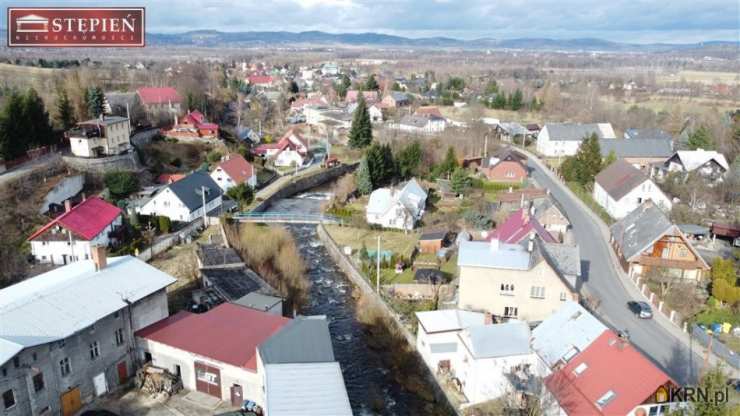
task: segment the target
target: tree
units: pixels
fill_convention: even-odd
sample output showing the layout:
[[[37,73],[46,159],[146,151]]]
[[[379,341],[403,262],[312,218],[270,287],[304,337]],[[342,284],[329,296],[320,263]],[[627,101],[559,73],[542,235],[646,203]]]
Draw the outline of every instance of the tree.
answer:
[[[498,87],[496,80],[492,79],[487,83],[486,87],[485,92],[486,95],[490,95],[498,93],[499,90]]]
[[[369,91],[376,91],[380,89],[379,84],[378,84],[374,74],[371,74],[369,78],[367,80],[364,86],[364,90]]]
[[[65,89],[59,89],[57,97],[57,101],[56,105],[57,113],[55,119],[62,129],[67,130],[74,126],[75,122],[74,113],[71,102]]]
[[[689,136],[687,144],[691,150],[701,149],[705,149],[705,150],[714,148],[713,140],[709,131],[706,126],[702,125],[692,133]]]
[[[593,183],[595,176],[602,170],[602,164],[601,153],[597,135],[593,134],[586,138],[580,145],[576,155],[567,158],[561,167],[561,174],[565,177],[566,181],[574,181],[584,185],[589,185]]]
[[[616,162],[617,158],[616,154],[614,150],[611,150],[607,156],[604,161],[603,166],[608,166],[615,162]]]
[[[451,178],[451,187],[453,191],[456,195],[464,195],[470,186],[470,179],[468,176],[466,171],[461,167],[457,167],[453,172]]]
[[[462,91],[465,87],[465,82],[463,78],[457,77],[450,77],[447,83],[447,89],[455,91]]]
[[[351,86],[351,81],[347,75],[343,74],[339,83],[335,85],[335,90],[338,96],[342,99],[344,99],[348,90]]]
[[[169,232],[171,228],[171,221],[169,217],[165,216],[159,216],[157,217],[158,221],[158,227],[160,232],[164,234],[170,233]]]
[[[693,416],[724,416],[729,414],[728,401],[711,400],[715,397],[715,393],[721,394],[725,392],[727,387],[727,377],[721,368],[715,367],[702,376],[698,387],[705,390],[709,400],[697,400],[693,402],[694,411]]]
[[[288,89],[289,94],[296,94],[299,92],[299,88],[297,82],[296,84],[295,80],[291,80],[289,84]]]
[[[447,176],[451,174],[458,165],[456,156],[454,148],[451,145],[448,149],[444,159],[440,164],[435,167],[434,172],[434,176]]]
[[[24,116],[24,101],[23,97],[14,91],[6,100],[5,106],[0,117],[0,157],[6,160],[11,160],[23,156],[28,148],[28,142],[24,139],[28,129],[27,122]]]
[[[367,157],[363,157],[360,163],[356,173],[356,180],[357,188],[358,192],[362,195],[366,195],[372,192],[373,188],[372,180],[370,175],[370,171],[368,162]]]
[[[506,98],[505,93],[501,92],[497,92],[495,97],[492,103],[492,107],[495,109],[504,109],[506,106],[507,102]]]
[[[111,195],[114,199],[123,199],[137,190],[139,185],[137,176],[131,172],[123,171],[113,171],[105,174],[104,179],[105,184]]]
[[[511,110],[516,111],[520,110],[523,106],[523,95],[520,89],[517,89],[511,97],[510,100],[511,100],[510,105]]]
[[[87,109],[88,117],[93,118],[98,118],[104,111],[105,98],[101,88],[96,86],[94,87],[89,87],[86,93],[85,98],[85,102]]]
[[[397,157],[398,173],[402,179],[407,179],[417,175],[419,167],[421,164],[423,154],[421,146],[418,141],[414,141],[403,148],[399,153]]]
[[[389,145],[383,145],[373,144],[367,151],[365,156],[367,160],[373,189],[383,186],[391,182],[395,176],[395,164],[393,158],[392,152]]]
[[[240,184],[232,187],[227,190],[226,195],[230,198],[235,201],[239,204],[240,209],[243,209],[247,206],[253,201],[254,197],[254,191],[251,186],[245,183]]]
[[[24,102],[23,117],[25,120],[27,128],[26,137],[31,146],[41,146],[53,143],[53,130],[50,123],[48,113],[42,100],[38,95],[35,89],[30,88],[27,92],[24,98]]]
[[[729,259],[722,259],[721,257],[717,257],[713,262],[711,271],[712,279],[715,280],[720,279],[725,281],[729,284],[734,286],[737,280],[736,273],[733,260]]]
[[[391,90],[394,91],[402,91],[402,89],[399,83],[394,81],[391,87]]]
[[[715,279],[712,283],[712,296],[724,303],[731,305],[737,304],[740,300],[740,287],[733,285],[722,279]]]
[[[353,115],[353,119],[350,130],[348,135],[349,139],[349,146],[352,148],[364,148],[371,144],[372,140],[372,127],[368,110],[363,95],[359,94],[357,105]]]

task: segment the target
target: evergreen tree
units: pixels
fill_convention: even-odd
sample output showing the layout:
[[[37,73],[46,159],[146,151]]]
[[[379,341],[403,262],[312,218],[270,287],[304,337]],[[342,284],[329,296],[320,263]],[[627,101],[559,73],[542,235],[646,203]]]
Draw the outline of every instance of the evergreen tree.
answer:
[[[616,154],[614,150],[611,150],[607,156],[604,161],[603,166],[606,167],[610,165],[615,162],[616,162],[617,158]]]
[[[397,157],[398,173],[402,179],[408,179],[419,174],[418,170],[421,164],[423,155],[421,146],[418,141],[415,141],[403,148]]]
[[[495,97],[493,101],[492,106],[494,109],[503,109],[506,107],[507,103],[506,97],[504,92],[498,92]]]
[[[370,175],[370,171],[368,162],[367,157],[363,157],[357,170],[356,174],[356,184],[358,192],[362,195],[366,195],[372,192],[373,188],[372,180]]]
[[[715,393],[721,392],[724,393],[727,388],[727,377],[724,373],[721,368],[713,368],[702,377],[699,383],[699,388],[705,389],[707,396],[709,400],[697,400],[693,402],[694,411],[693,416],[725,416],[730,414],[728,400],[722,401],[716,401],[711,399],[715,397]]]
[[[523,95],[520,89],[517,89],[513,95],[511,97],[510,107],[512,111],[517,111],[521,109],[523,105]]]
[[[7,160],[12,160],[24,155],[28,147],[28,143],[25,139],[27,132],[27,123],[24,117],[24,101],[23,97],[14,91],[6,100],[5,106],[0,117],[0,158]]]
[[[701,149],[708,150],[714,148],[713,141],[710,133],[706,127],[702,125],[692,133],[690,135],[688,139],[688,147],[692,150]]]
[[[339,83],[335,85],[335,90],[338,96],[342,99],[344,99],[348,90],[351,86],[351,82],[349,78],[346,74],[343,74]]]
[[[577,154],[567,158],[561,167],[561,172],[567,181],[574,181],[584,185],[588,185],[593,183],[595,177],[602,169],[602,160],[597,134],[593,134],[587,138],[580,144]]]
[[[38,147],[53,143],[53,130],[50,123],[48,113],[42,100],[34,89],[30,88],[27,92],[24,98],[24,104],[23,117],[26,123],[28,130],[26,135],[29,146]]]
[[[451,145],[448,149],[444,159],[440,164],[436,166],[434,172],[435,176],[449,176],[454,170],[458,166],[457,159],[454,148]]]
[[[470,186],[470,179],[467,173],[463,168],[457,167],[453,172],[451,178],[451,187],[453,192],[457,195],[464,195]]]
[[[67,94],[66,90],[60,89],[58,92],[57,102],[56,105],[57,109],[56,120],[62,129],[67,130],[74,126],[75,122],[74,115],[74,111],[72,107],[71,102]]]
[[[491,79],[487,84],[485,92],[488,95],[490,95],[498,93],[498,86],[496,80]]]
[[[371,74],[369,78],[367,80],[364,87],[364,90],[369,91],[376,91],[380,89],[379,84],[378,84],[374,74]]]
[[[295,80],[291,80],[289,84],[289,86],[288,90],[289,94],[296,94],[299,92],[299,88],[297,82],[296,84]]]
[[[372,184],[374,189],[383,186],[384,186],[391,182],[395,175],[395,165],[390,147],[389,145],[383,145],[373,144],[367,151],[365,156],[367,160]]]
[[[93,118],[98,118],[104,111],[104,107],[105,99],[104,95],[102,91],[99,87],[89,87],[86,93],[85,100],[88,113],[88,117]]]
[[[364,148],[371,144],[372,140],[372,127],[368,110],[363,96],[359,93],[358,103],[353,115],[353,119],[350,130],[348,135],[349,139],[349,146],[352,148]]]

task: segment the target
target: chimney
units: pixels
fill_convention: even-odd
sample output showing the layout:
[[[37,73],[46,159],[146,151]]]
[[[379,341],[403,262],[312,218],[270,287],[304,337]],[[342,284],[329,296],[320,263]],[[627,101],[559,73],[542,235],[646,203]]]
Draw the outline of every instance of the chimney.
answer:
[[[86,201],[86,194],[84,192],[81,194],[82,200],[82,201]]]
[[[495,237],[491,239],[490,244],[490,248],[492,252],[495,252],[499,250],[500,246],[500,242],[498,238]]]
[[[95,265],[96,271],[99,271],[103,269],[107,266],[107,256],[106,247],[98,245],[91,247],[92,254],[92,258]]]
[[[67,212],[71,211],[71,200],[68,199],[64,201],[64,204],[65,212]]]
[[[521,213],[521,215],[522,223],[525,224],[529,222],[529,212],[526,208],[522,208]]]
[[[530,233],[528,242],[527,249],[529,253],[532,253],[534,248],[534,237],[535,239],[534,233]]]
[[[484,323],[485,325],[489,325],[493,324],[493,317],[491,313],[489,312],[485,312],[484,319]]]

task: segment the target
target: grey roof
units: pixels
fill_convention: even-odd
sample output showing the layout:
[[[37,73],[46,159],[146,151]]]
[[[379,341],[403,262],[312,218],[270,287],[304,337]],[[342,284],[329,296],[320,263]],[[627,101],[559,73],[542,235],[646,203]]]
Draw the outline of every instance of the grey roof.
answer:
[[[611,233],[617,243],[621,248],[624,258],[628,261],[639,254],[671,229],[674,226],[660,208],[650,201],[646,201],[626,216],[614,224],[610,227]]]
[[[462,241],[460,243],[457,266],[464,266],[516,270],[530,270],[530,254],[527,249],[517,244],[498,243],[499,245],[497,249],[492,248],[492,243],[488,242],[468,241]]]
[[[221,246],[217,244],[203,244],[199,246],[198,255],[203,267],[226,265],[243,264],[243,261],[234,249]]]
[[[427,230],[429,231],[424,231],[420,236],[419,240],[442,240],[447,236],[448,232],[444,230]]]
[[[495,153],[489,158],[483,158],[482,164],[484,168],[488,168],[493,167],[503,161],[512,161],[520,163],[526,170],[526,165],[527,157],[509,147],[505,148],[501,149]]]
[[[258,347],[260,355],[264,364],[310,363],[327,362],[335,361],[328,324],[325,316],[299,316],[290,322]]]
[[[692,224],[677,224],[677,226],[684,234],[699,235],[708,235],[710,231],[708,227]]]
[[[402,92],[395,91],[391,91],[390,94],[392,96],[394,100],[399,101],[409,101],[409,98],[407,94]]]
[[[612,151],[617,158],[668,158],[672,155],[672,141],[668,139],[602,139],[599,141],[602,157],[607,157]]]
[[[236,300],[252,292],[259,291],[265,294],[273,294],[274,290],[261,279],[255,272],[242,266],[237,267],[211,268],[202,268],[200,271],[202,276],[223,296],[230,300]]]
[[[599,139],[606,138],[603,131],[599,124],[593,123],[589,124],[571,123],[549,123],[544,126],[548,131],[550,140],[563,141],[581,141],[585,138],[590,136],[595,133]],[[609,124],[609,128],[611,131],[611,127]]]
[[[581,275],[581,266],[579,248],[577,245],[570,245],[554,243],[547,243],[538,241],[542,248],[545,257],[554,269],[560,273],[566,281],[570,284],[571,288],[576,289],[577,277]]]
[[[617,160],[599,173],[594,180],[617,202],[631,191],[649,179],[643,172],[636,168],[631,164],[623,160]]]
[[[415,115],[406,115],[400,120],[400,124],[413,126],[417,128],[423,128],[426,126],[430,119],[431,118],[423,116]]]
[[[118,116],[106,116],[102,119],[98,118],[96,119],[92,119],[85,121],[77,123],[81,125],[83,124],[88,125],[102,125],[106,126],[112,124],[128,120],[127,118]]]
[[[282,299],[279,297],[267,295],[257,292],[252,292],[232,302],[233,303],[242,306],[262,311],[267,311],[271,309],[282,302]]]
[[[472,326],[484,324],[485,318],[485,314],[482,313],[456,309],[444,309],[442,310],[415,312],[419,323],[427,333],[431,333],[461,330]]]
[[[564,357],[584,350],[608,328],[576,302],[568,301],[561,308],[538,325],[532,332],[531,343],[532,347],[542,360],[551,367]]]
[[[660,129],[656,128],[627,128],[624,133],[624,139],[649,140],[657,139],[664,141],[672,142],[673,138],[670,134]]]
[[[206,204],[216,198],[222,195],[222,190],[215,182],[207,172],[196,171],[182,179],[167,186],[183,203],[188,209],[192,212],[202,207],[202,187],[206,188]]]
[[[460,335],[461,339],[475,359],[503,357],[528,354],[531,352],[529,343],[530,335],[530,329],[527,323],[523,321],[513,320],[500,324],[480,325],[472,326],[463,331]]]
[[[525,135],[529,134],[529,130],[521,124],[514,122],[502,122],[498,124],[502,130],[506,131],[506,133],[512,136]]]
[[[108,257],[106,268],[96,272],[93,260],[78,261],[0,290],[0,348],[0,365],[10,359],[19,346],[24,348],[64,339],[81,330],[89,327],[99,320],[128,306],[125,300],[135,302],[165,288],[176,281],[173,277],[132,256]]]
[[[281,416],[313,416],[317,415],[338,416],[351,416],[352,412],[340,366],[336,361],[331,363],[271,364],[265,365],[266,414]]]

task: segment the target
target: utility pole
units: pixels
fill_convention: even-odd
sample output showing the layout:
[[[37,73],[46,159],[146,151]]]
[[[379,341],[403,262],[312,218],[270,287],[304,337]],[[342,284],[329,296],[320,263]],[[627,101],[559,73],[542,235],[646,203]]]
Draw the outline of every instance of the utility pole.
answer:
[[[378,235],[377,239],[377,243],[376,262],[377,264],[376,269],[376,293],[378,293],[379,295],[380,279],[380,254],[381,256],[380,249],[380,235]]]
[[[483,157],[484,159],[487,158],[488,142],[488,136],[487,133],[484,137],[485,141],[484,142]]]
[[[203,211],[202,215],[203,223],[203,227],[206,228],[207,227],[206,222],[206,199],[205,195],[206,191],[206,187],[205,186],[201,186],[202,202],[203,207],[202,209]]]

